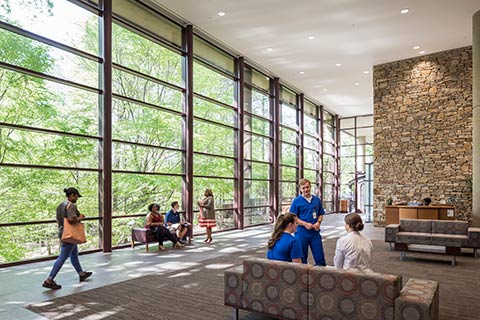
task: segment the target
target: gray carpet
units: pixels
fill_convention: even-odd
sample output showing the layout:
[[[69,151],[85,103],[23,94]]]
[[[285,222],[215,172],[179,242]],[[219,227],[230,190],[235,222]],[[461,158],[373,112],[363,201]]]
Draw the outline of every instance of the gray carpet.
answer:
[[[240,264],[242,259],[253,256],[265,257],[265,250],[243,252],[204,261],[201,265],[190,270],[179,271],[161,275],[151,275],[59,298],[46,302],[30,305],[29,309],[50,319],[172,319],[176,320],[191,319],[230,319],[232,310],[223,305],[223,273],[226,268]],[[373,269],[378,272],[403,275],[404,283],[411,277],[432,279],[440,282],[440,319],[480,319],[480,277],[478,273],[480,269],[480,260],[467,256],[458,257],[458,266],[451,267],[449,256],[415,253],[407,254],[407,260],[400,262],[398,252],[388,251],[388,245],[380,241],[373,241],[374,247]],[[333,260],[335,238],[324,241],[326,256],[329,265]],[[252,320],[265,319],[265,317],[242,311],[240,315],[243,320]]]

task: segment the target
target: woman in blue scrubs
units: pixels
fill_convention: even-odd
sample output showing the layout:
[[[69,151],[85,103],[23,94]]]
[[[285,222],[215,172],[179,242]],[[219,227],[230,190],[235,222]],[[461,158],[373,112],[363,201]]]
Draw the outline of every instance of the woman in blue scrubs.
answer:
[[[287,213],[279,216],[274,228],[272,235],[268,243],[268,247],[267,258],[271,260],[275,260],[299,263],[302,263],[303,254],[300,241],[294,237],[298,222],[295,214]]]

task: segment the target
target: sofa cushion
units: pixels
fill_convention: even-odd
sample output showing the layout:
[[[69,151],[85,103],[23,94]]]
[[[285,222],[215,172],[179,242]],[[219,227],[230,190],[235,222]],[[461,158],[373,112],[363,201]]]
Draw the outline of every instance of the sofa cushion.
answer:
[[[432,231],[432,220],[412,219],[401,219],[400,222],[400,232],[412,232],[427,233],[431,233]]]
[[[263,259],[253,259],[244,261],[243,286],[243,306],[246,310],[273,315],[280,318],[289,319],[308,319],[308,270],[312,267],[308,265]]]
[[[436,220],[432,221],[432,233],[445,234],[468,235],[468,222],[466,221],[447,221]]]
[[[242,308],[243,306],[242,296],[243,290],[243,278],[242,280],[243,272],[243,266],[238,266],[229,269],[225,271],[224,278],[224,301],[225,305],[230,306],[237,308]]]
[[[463,246],[473,248],[480,248],[480,228],[475,227],[472,227],[468,228],[468,240],[466,241],[464,241]]]
[[[415,244],[431,244],[432,238],[432,234],[431,233],[409,232],[403,232],[403,231],[397,233],[397,238],[396,242],[400,243]]]
[[[438,319],[439,317],[438,311],[439,305],[438,282],[429,280],[410,278],[401,291],[399,296],[395,301],[395,319],[398,320],[427,319]]]
[[[314,320],[326,319],[394,319],[394,300],[399,294],[402,282],[401,276],[380,274],[371,272],[365,273],[355,270],[349,270],[337,269],[330,267],[312,267],[309,271],[310,284],[309,299],[309,319],[316,319]]]
[[[468,236],[464,235],[448,234],[438,234],[434,233],[433,235],[432,233],[432,245],[445,246],[461,247],[464,242],[468,240]]]
[[[396,240],[396,236],[399,231],[399,224],[390,224],[385,227],[385,241],[388,242],[395,242]]]

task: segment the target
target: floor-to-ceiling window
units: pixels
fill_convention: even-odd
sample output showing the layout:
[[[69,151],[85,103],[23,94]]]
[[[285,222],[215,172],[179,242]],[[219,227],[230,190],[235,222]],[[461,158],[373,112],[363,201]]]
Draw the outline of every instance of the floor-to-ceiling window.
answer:
[[[311,181],[312,189],[312,193],[320,195],[319,193],[321,165],[320,161],[321,159],[321,140],[319,126],[320,128],[319,116],[318,112],[319,108],[314,104],[307,100],[304,100],[304,121],[303,144],[304,172],[303,177]]]
[[[188,216],[193,218],[195,233],[204,232],[197,226],[197,204],[207,187],[212,189],[216,200],[218,230],[270,222],[277,195],[285,211],[298,191],[299,172],[311,180],[315,191],[323,192],[328,212],[335,200],[335,117],[329,113],[321,114],[316,104],[283,85],[274,75],[255,67],[242,68],[244,59],[235,56],[194,31],[165,17],[155,9],[133,0],[113,1],[111,39],[104,27],[103,13],[93,0],[54,0],[48,1],[9,1],[10,10],[0,5],[0,258],[0,264],[55,255],[59,249],[54,209],[64,197],[63,188],[74,186],[84,195],[79,201],[79,209],[88,216],[86,223],[88,241],[80,250],[106,250],[129,243],[131,227],[144,226],[148,203],[158,203],[164,213],[173,201],[179,201]],[[235,216],[240,207],[237,196],[243,198],[243,211]],[[322,140],[321,131],[327,132],[327,142]],[[112,151],[111,164],[106,152],[110,147]],[[315,190],[323,179],[325,183],[321,190]],[[105,186],[111,187],[111,194],[104,192]],[[193,192],[193,211],[189,199]],[[107,83],[110,70],[113,79]],[[279,155],[279,166],[273,165]],[[193,132],[193,140],[186,137]]]
[[[324,207],[326,212],[332,212],[335,210],[336,192],[336,175],[337,171],[336,154],[336,123],[334,115],[324,110],[323,115],[323,183],[322,198]]]
[[[98,20],[99,10],[94,6],[78,6],[68,1],[52,0],[52,8],[44,7],[44,2],[30,1],[9,1],[9,11],[5,5],[0,5],[0,263],[22,260],[57,254],[59,250],[55,212],[56,207],[64,198],[63,189],[72,186],[78,187],[83,195],[80,209],[92,218],[85,222],[88,242],[80,246],[81,250],[98,249],[99,213],[98,181],[101,174],[98,164],[99,145],[102,138],[99,128],[99,102],[101,95],[98,72],[101,62],[99,46]]]
[[[347,200],[349,204],[347,210],[350,212],[358,212],[367,213],[367,220],[371,219],[373,200],[373,118],[372,115],[340,119],[340,157],[339,155],[340,167],[339,177],[340,185],[340,192],[339,196],[341,200]]]
[[[182,138],[184,89],[182,73],[181,28],[151,11],[139,6],[132,1],[114,1],[113,11],[114,17],[112,32],[112,94],[112,244],[117,245],[130,242],[131,226],[144,226],[149,203],[158,203],[162,212],[169,210],[172,201],[179,201],[182,206],[182,181],[184,174]]]
[[[235,159],[235,136],[238,129],[238,122],[236,118],[235,91],[237,78],[235,78],[235,63],[233,57],[214,47],[199,37],[195,36],[193,45],[195,58],[193,71],[194,99],[193,113],[194,117],[193,129],[194,133],[193,145],[194,203],[198,210],[197,201],[201,199],[207,187],[214,192],[217,224],[216,230],[234,228],[234,211]]]
[[[271,192],[272,173],[273,131],[272,97],[270,93],[270,78],[252,68],[248,67],[245,71],[244,110],[244,220],[246,226],[260,223],[270,221],[272,201],[270,196]]]
[[[299,118],[297,94],[282,85],[280,101],[280,164],[279,168],[280,172],[279,178],[280,192],[280,202],[282,206],[282,211],[288,211],[292,200],[297,194],[297,185],[299,165]]]

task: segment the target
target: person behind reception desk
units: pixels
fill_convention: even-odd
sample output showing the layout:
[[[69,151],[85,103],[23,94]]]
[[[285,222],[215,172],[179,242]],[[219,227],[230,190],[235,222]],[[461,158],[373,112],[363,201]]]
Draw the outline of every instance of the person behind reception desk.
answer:
[[[423,199],[423,206],[430,206],[432,201],[431,198],[427,197]]]

